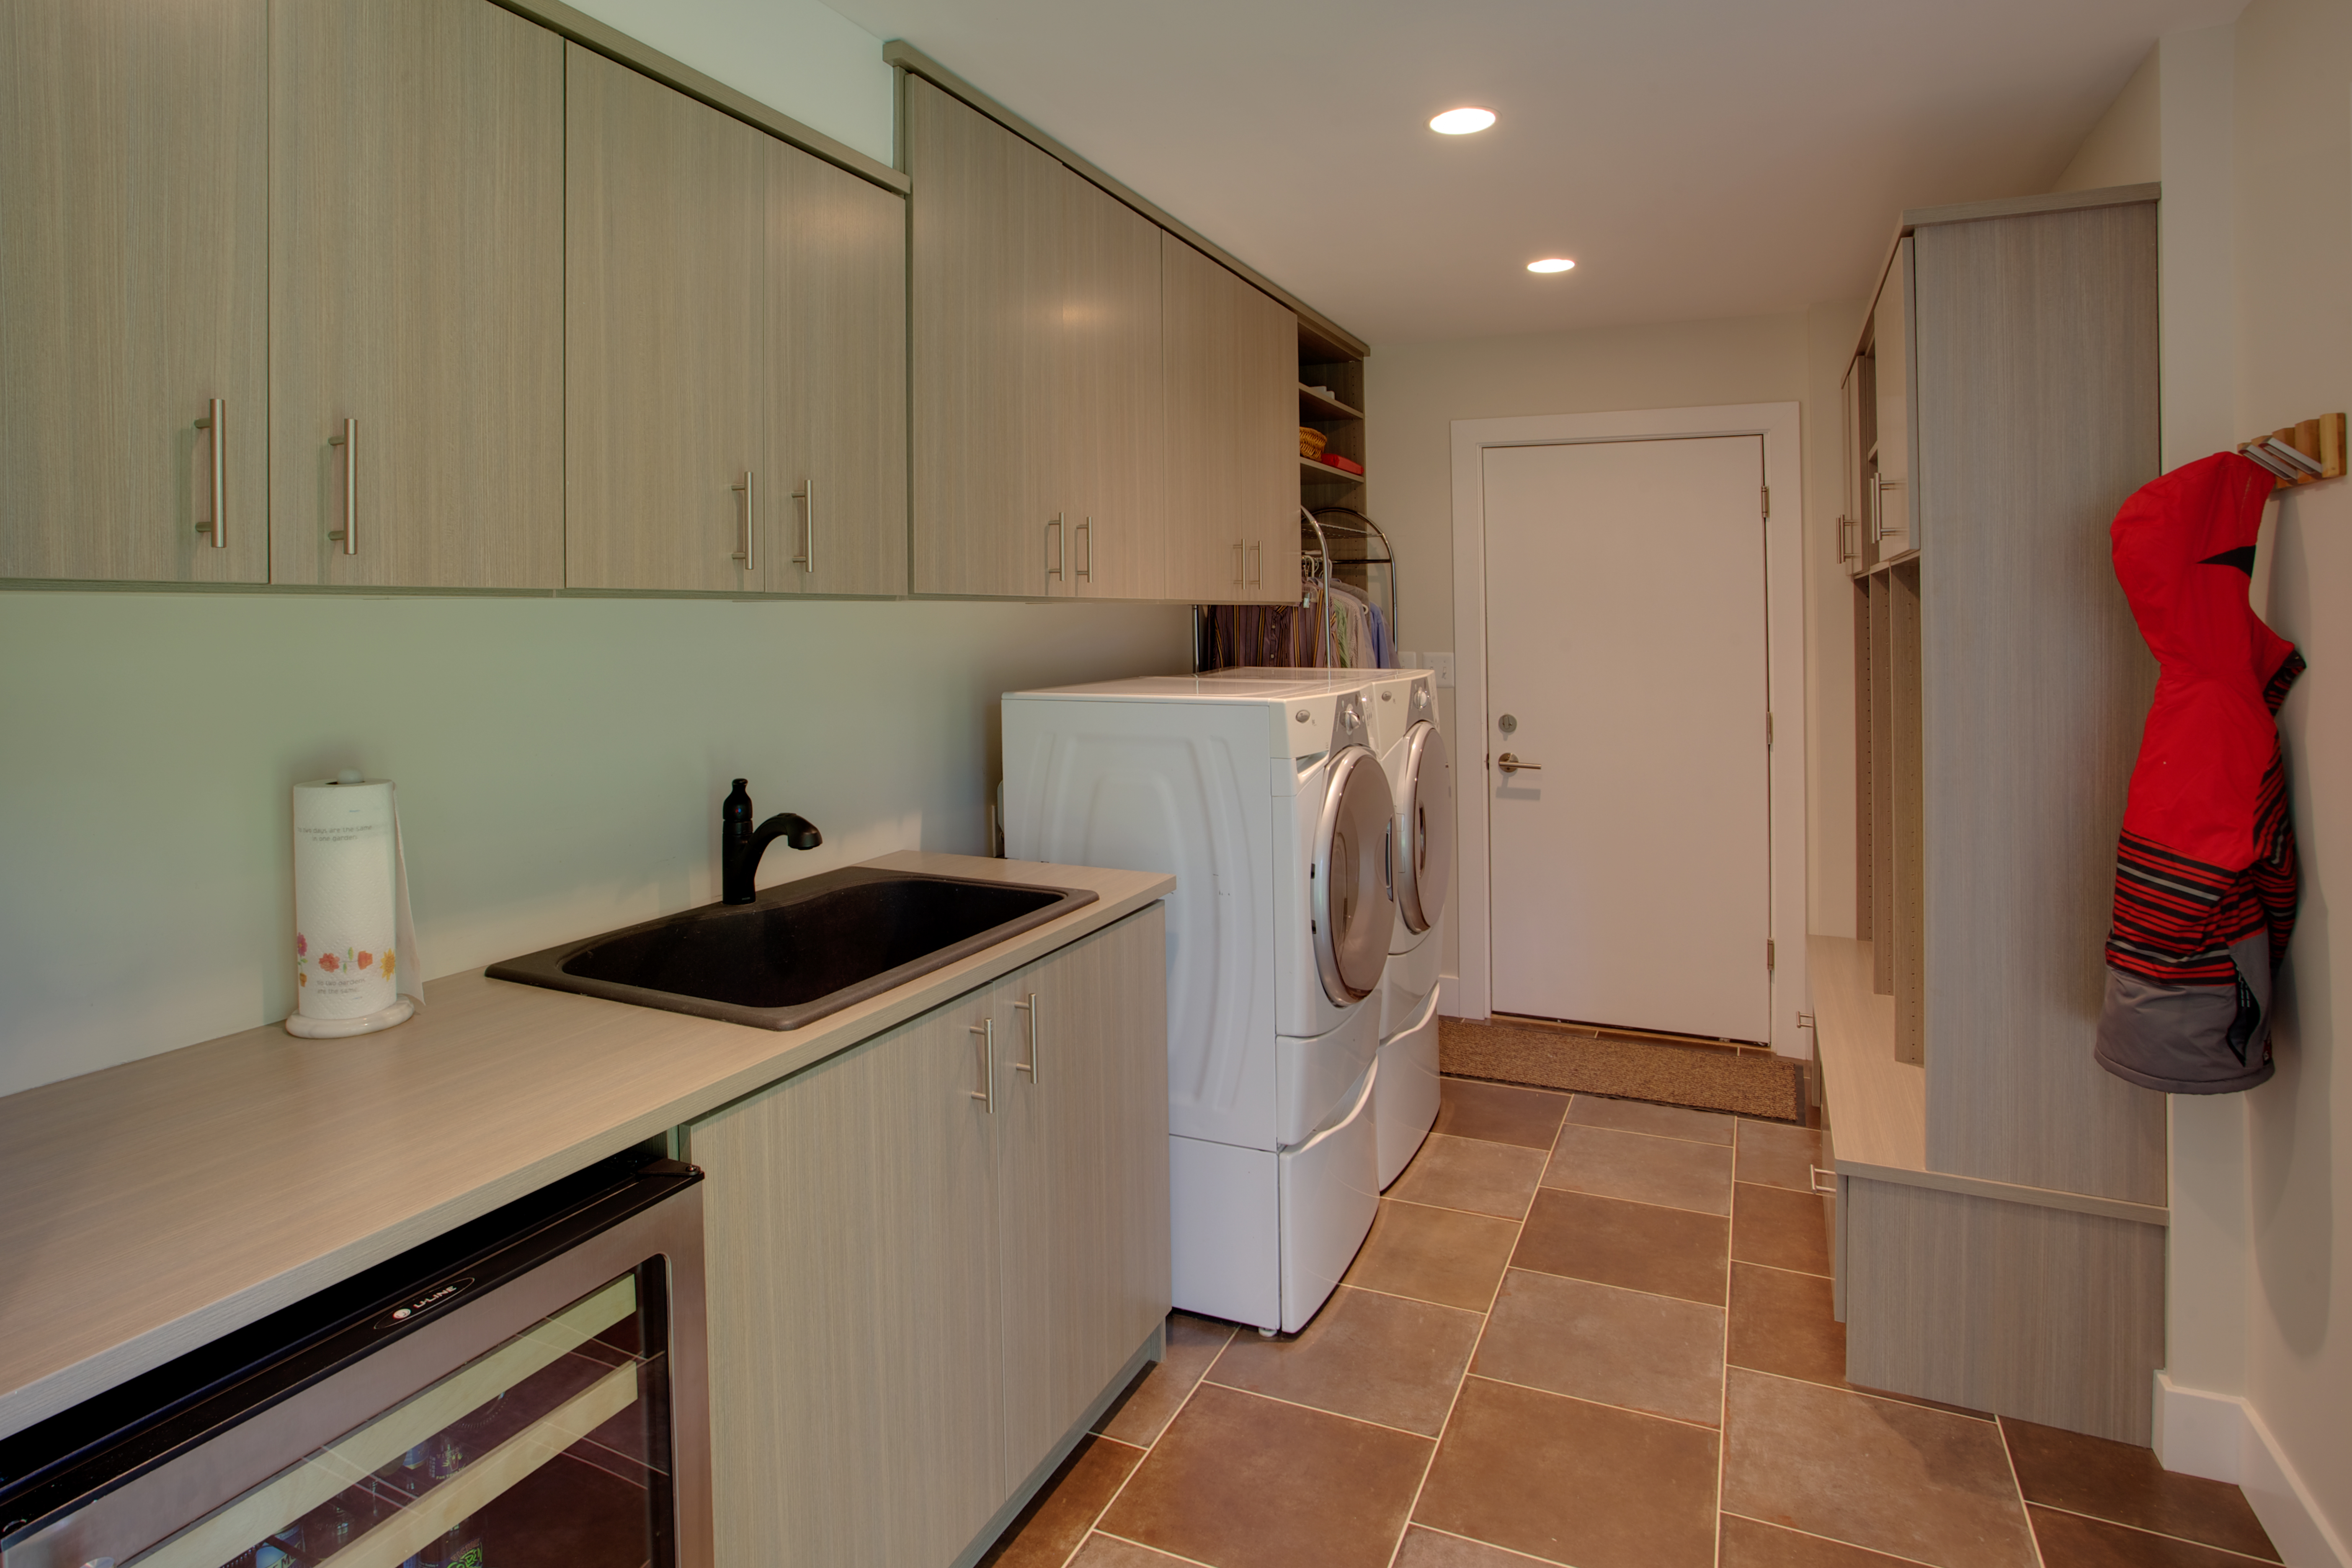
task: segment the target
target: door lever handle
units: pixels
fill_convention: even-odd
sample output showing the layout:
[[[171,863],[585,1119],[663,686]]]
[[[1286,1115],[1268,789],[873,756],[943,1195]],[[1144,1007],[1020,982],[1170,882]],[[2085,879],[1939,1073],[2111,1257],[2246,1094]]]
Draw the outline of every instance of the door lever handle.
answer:
[[[1507,773],[1522,771],[1541,771],[1541,765],[1521,762],[1511,752],[1503,752],[1496,759],[1496,767]]]

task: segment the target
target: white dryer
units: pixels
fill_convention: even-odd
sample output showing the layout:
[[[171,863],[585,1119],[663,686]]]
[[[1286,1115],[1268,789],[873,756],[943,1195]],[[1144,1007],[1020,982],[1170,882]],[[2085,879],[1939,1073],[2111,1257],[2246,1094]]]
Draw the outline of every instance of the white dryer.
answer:
[[[1380,1034],[1380,986],[1395,923],[1389,847],[1394,806],[1370,738],[1364,680],[1345,671],[1287,671],[1267,675],[1153,678],[1006,694],[1003,705],[1006,852],[1010,858],[1162,871],[1178,878],[1168,902],[1173,1286],[1178,1307],[1269,1329],[1297,1330],[1319,1309],[1353,1258],[1377,1211],[1379,1184],[1374,1084]]]
[[[1455,845],[1455,816],[1449,752],[1435,721],[1434,674],[1427,670],[1379,671],[1367,691],[1367,716],[1398,812],[1393,829],[1395,918],[1381,992],[1381,1018],[1375,1111],[1380,1185],[1384,1189],[1401,1173],[1432,1128],[1439,1108],[1438,983],[1442,952],[1436,928],[1449,893]]]

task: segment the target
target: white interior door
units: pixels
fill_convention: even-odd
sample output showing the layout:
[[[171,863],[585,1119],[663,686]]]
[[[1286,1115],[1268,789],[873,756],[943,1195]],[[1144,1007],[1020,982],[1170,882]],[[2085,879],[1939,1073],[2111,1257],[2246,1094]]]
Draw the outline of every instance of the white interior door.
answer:
[[[1493,1007],[1501,1012],[1756,1042],[1769,1039],[1769,823],[1763,441],[1743,436],[1492,447],[1484,456],[1489,816]],[[1504,771],[1507,753],[1540,771]]]

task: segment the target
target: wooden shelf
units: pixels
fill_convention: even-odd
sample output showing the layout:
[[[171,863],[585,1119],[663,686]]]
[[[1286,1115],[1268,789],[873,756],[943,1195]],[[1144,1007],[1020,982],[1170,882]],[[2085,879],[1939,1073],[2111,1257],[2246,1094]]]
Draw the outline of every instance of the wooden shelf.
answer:
[[[1360,419],[1364,417],[1361,412],[1334,398],[1326,397],[1311,389],[1302,381],[1299,384],[1299,403],[1302,421],[1349,419]]]
[[[1302,472],[1302,482],[1312,483],[1318,482],[1355,485],[1363,485],[1366,481],[1366,475],[1350,473],[1314,459],[1302,457],[1299,460]]]

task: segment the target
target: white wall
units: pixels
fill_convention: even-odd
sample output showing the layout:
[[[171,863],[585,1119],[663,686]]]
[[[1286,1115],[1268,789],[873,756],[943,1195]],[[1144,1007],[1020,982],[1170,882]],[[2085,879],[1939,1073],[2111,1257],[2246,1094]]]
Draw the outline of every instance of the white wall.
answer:
[[[2352,996],[2352,942],[2333,931],[2333,892],[2352,889],[2352,484],[2338,481],[2289,493],[2272,505],[2252,586],[2254,605],[2311,662],[2280,715],[2304,880],[2298,927],[2277,996],[2274,1079],[2247,1095],[2171,1099],[2172,1213],[2168,1261],[2167,1405],[2158,1412],[2168,1463],[2242,1482],[2290,1565],[2347,1563],[2352,1518],[2352,1152],[2338,1142],[2352,1121],[2352,1074],[2337,1076],[2337,988]],[[2162,201],[2163,461],[2168,468],[2280,425],[2352,406],[2352,13],[2336,0],[2253,0],[2233,26],[2167,37],[2078,156],[2070,176],[2104,160],[2140,179],[2153,113]]]
[[[2161,71],[2158,48],[2153,47],[2094,128],[2052,189],[2060,193],[2158,181],[2162,169],[2159,115]]]
[[[895,162],[895,85],[892,68],[882,61],[881,40],[817,0],[584,0],[577,8],[735,89],[887,164]]]
[[[9,1092],[280,1018],[291,1008],[289,784],[351,766],[398,781],[424,974],[431,978],[716,898],[718,807],[732,776],[746,776],[761,814],[797,809],[825,833],[817,851],[769,850],[763,886],[905,847],[980,853],[998,756],[997,694],[1022,686],[1189,669],[1190,612],[1181,606],[900,602],[453,598],[16,592],[0,602],[0,1092]]]
[[[2311,666],[2280,715],[2302,856],[2303,899],[2278,1020],[2278,1075],[2245,1098],[2252,1251],[2245,1390],[2334,1530],[2337,1555],[2352,1536],[2352,1072],[2339,1073],[2338,990],[2352,1007],[2352,928],[2334,930],[2334,894],[2352,895],[2352,481],[2339,481],[2281,499],[2260,572],[2272,624],[2302,648]],[[2233,214],[2238,438],[2352,404],[2352,12],[2338,0],[2253,0],[2235,26]]]
[[[1450,429],[1454,419],[1788,401],[1803,402],[1808,431],[1815,427],[1805,316],[1787,315],[1421,343],[1375,344],[1366,363],[1368,510],[1389,534],[1400,562],[1399,647],[1417,651],[1454,649]],[[1484,716],[1466,716],[1470,732],[1465,735],[1447,692],[1444,709],[1461,767],[1475,768]],[[1459,941],[1451,921],[1444,930],[1444,973],[1459,973]],[[1662,555],[1657,592],[1671,592],[1671,559]],[[1808,513],[1808,550],[1819,533]]]

